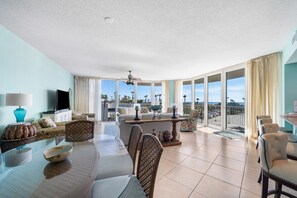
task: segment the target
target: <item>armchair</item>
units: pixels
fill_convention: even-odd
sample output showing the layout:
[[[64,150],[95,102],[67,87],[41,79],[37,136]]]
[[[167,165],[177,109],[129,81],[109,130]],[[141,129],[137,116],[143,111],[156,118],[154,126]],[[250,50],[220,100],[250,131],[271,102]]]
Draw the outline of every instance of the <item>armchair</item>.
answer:
[[[197,110],[191,110],[190,113],[188,120],[184,121],[182,121],[180,129],[180,131],[185,132],[192,132],[196,130],[197,130],[197,122],[199,115],[199,111]]]

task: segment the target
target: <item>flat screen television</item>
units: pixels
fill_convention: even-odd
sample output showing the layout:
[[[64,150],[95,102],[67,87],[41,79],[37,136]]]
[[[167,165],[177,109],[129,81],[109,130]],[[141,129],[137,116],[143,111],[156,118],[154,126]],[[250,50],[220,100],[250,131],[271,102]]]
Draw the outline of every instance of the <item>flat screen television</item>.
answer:
[[[59,110],[70,109],[69,93],[70,92],[59,90],[57,90],[56,93],[56,108],[57,112]]]

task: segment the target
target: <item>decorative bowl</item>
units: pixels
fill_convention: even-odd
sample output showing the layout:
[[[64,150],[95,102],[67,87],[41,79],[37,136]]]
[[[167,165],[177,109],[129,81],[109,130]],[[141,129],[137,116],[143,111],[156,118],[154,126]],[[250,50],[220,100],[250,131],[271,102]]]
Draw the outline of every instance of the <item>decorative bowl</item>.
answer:
[[[51,148],[45,151],[44,151],[43,155],[45,159],[51,162],[59,162],[65,160],[71,153],[73,149],[71,145],[61,145],[63,146],[59,146]]]

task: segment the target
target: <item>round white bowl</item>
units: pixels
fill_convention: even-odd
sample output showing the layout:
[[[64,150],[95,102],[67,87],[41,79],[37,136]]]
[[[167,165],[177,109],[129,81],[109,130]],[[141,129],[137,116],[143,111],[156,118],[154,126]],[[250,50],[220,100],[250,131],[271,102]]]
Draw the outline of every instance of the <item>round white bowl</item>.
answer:
[[[45,151],[44,151],[43,155],[45,159],[51,162],[59,162],[64,160],[68,157],[69,157],[73,149],[71,145],[64,145],[60,146],[57,146],[49,149]]]

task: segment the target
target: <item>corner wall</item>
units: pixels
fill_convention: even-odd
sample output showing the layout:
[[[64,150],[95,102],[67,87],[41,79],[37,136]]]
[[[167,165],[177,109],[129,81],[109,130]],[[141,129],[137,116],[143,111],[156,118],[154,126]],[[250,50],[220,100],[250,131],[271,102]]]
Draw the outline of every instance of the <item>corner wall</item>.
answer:
[[[33,97],[33,105],[29,107],[24,107],[27,111],[25,121],[31,121],[40,117],[40,112],[51,110],[55,107],[55,93],[57,89],[68,91],[70,87],[73,91],[74,83],[73,76],[67,71],[50,59],[8,30],[0,25],[0,135],[6,125],[15,122],[15,118],[13,112],[17,107],[6,106],[5,97],[6,93],[31,93]]]
[[[294,111],[294,102],[297,98],[297,91],[296,87],[297,81],[297,62],[293,63],[290,61],[294,55],[297,51],[297,42],[296,40],[293,44],[292,42],[292,38],[295,33],[295,30],[292,36],[291,36],[287,45],[283,50],[282,56],[283,84],[283,107],[282,105],[283,112],[280,113],[282,114],[292,112]],[[289,128],[293,128],[291,124],[285,122],[285,126]]]

